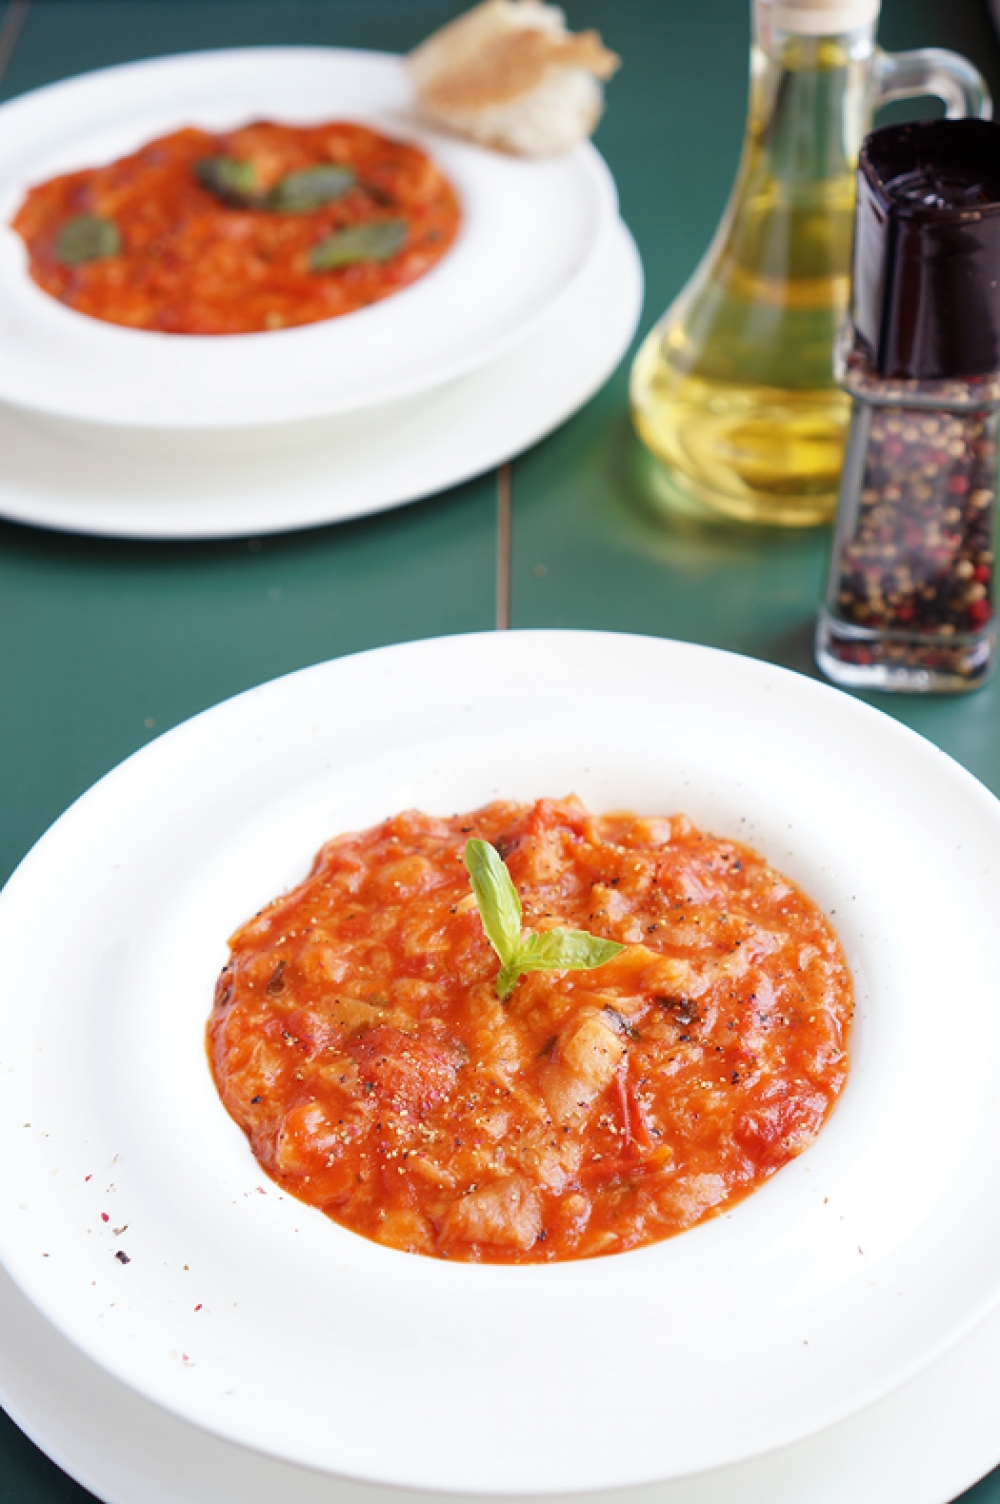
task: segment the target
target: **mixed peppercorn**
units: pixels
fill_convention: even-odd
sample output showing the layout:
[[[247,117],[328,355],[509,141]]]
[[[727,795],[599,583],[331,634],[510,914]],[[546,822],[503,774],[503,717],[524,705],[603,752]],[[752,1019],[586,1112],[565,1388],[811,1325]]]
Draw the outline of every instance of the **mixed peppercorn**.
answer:
[[[998,470],[998,383],[995,376],[936,382],[890,382],[876,375],[856,345],[848,356],[842,382],[856,399],[852,432],[821,642],[821,660],[830,672],[832,660],[860,678],[869,670],[895,678],[899,687],[921,688],[921,676],[940,683],[975,684],[989,672],[994,624],[995,531]]]
[[[906,408],[884,408],[873,412],[864,475],[854,532],[841,553],[838,604],[845,620],[880,629],[898,627],[946,637],[978,631],[993,615],[992,511],[996,484],[996,414],[928,413]]]

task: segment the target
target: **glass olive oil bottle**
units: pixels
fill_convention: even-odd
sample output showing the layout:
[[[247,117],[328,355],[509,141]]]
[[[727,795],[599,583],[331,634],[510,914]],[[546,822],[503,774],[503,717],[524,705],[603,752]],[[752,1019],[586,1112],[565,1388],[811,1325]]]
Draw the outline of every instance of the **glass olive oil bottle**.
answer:
[[[874,46],[878,0],[754,0],[748,123],[737,180],[718,232],[693,277],[643,344],[632,369],[631,396],[635,425],[643,441],[667,466],[678,486],[718,513],[753,522],[801,527],[826,522],[835,509],[850,403],[833,379],[833,345],[847,308],[858,151],[878,103],[916,93],[936,93],[945,99],[949,114],[989,114],[989,101],[982,79],[965,59],[933,49],[891,57]]]

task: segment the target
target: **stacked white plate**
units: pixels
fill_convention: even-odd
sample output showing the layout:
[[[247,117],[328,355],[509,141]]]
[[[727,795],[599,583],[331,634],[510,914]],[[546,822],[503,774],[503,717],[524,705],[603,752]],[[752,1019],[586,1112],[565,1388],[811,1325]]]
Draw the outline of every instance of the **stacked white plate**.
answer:
[[[599,154],[589,144],[558,158],[530,162],[483,150],[421,124],[400,58],[373,52],[291,48],[231,50],[154,60],[93,73],[36,91],[0,107],[0,516],[76,531],[134,537],[193,538],[279,531],[360,516],[440,491],[498,465],[561,423],[599,388],[623,355],[637,324],[643,280],[634,243],[620,220],[613,181]],[[289,330],[223,338],[176,336],[125,329],[78,314],[46,295],[28,277],[25,249],[8,224],[28,187],[55,174],[108,161],[184,124],[223,130],[259,117],[303,123],[338,117],[359,120],[425,148],[455,184],[463,205],[460,239],[442,262],[419,282],[379,304],[340,319]]]
[[[236,698],[163,736],[103,780],[53,827],[0,894],[0,1080],[0,1395],[13,1416],[62,1466],[111,1504],[397,1504],[454,1497],[640,1498],[650,1504],[947,1503],[1000,1459],[1000,1094],[995,1063],[1000,1056],[1000,803],[963,769],[897,722],[834,690],[769,665],[690,645],[603,633],[519,632],[412,643],[319,665]],[[530,1267],[459,1265],[401,1253],[361,1239],[284,1194],[262,1174],[219,1102],[204,1056],[204,1029],[229,932],[270,897],[303,876],[323,839],[413,805],[439,812],[573,791],[595,809],[685,810],[703,827],[753,844],[833,916],[855,980],[857,1010],[848,1087],[816,1142],[744,1203],[678,1237],[615,1257]]]

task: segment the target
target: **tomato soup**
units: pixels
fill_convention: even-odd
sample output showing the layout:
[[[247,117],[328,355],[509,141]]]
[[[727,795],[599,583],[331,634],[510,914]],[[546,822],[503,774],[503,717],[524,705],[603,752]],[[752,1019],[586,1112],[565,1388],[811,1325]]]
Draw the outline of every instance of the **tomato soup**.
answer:
[[[306,882],[238,930],[218,986],[208,1034],[211,1063],[224,1105],[244,1131],[261,1166],[278,1184],[352,1231],[396,1248],[449,1259],[522,1263],[610,1254],[663,1239],[733,1206],[814,1140],[844,1085],[853,1001],[850,976],[836,935],[818,907],[751,849],[701,833],[683,816],[592,815],[575,799],[522,805],[502,802],[450,819],[409,812],[324,845]],[[525,930],[572,928],[619,942],[625,949],[595,969],[524,973],[504,1001],[497,996],[498,959],[486,937],[462,856],[470,837],[490,841],[505,860],[521,901]]]
[[[30,275],[45,291],[76,311],[122,326],[178,334],[215,335],[268,331],[330,319],[381,300],[425,275],[449,249],[460,227],[460,208],[454,189],[424,151],[358,124],[340,121],[307,127],[259,121],[222,134],[186,127],[110,164],[56,177],[31,189],[12,222],[28,248]]]

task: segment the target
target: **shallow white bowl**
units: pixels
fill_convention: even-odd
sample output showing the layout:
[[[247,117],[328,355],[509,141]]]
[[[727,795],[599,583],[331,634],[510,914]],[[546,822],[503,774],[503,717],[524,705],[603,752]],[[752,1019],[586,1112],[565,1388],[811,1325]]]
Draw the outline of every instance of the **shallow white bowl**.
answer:
[[[389,54],[322,48],[256,48],[184,55],[128,64],[49,85],[0,107],[0,400],[50,415],[123,425],[199,428],[282,422],[353,411],[424,391],[493,360],[529,336],[558,308],[597,252],[603,231],[617,219],[613,180],[598,153],[589,143],[559,157],[532,162],[490,152],[432,129],[419,121],[401,58]],[[8,224],[29,186],[53,175],[113,160],[154,138],[188,124],[221,131],[260,117],[298,124],[341,118],[359,121],[425,148],[455,185],[463,204],[463,225],[457,243],[427,276],[376,305],[318,324],[260,334],[200,337],[126,329],[77,313],[42,291],[28,278],[26,248]]]
[[[696,1473],[773,1450],[859,1411],[927,1365],[987,1315],[1000,1286],[1000,1102],[993,1069],[1000,1041],[996,912],[1000,911],[1000,804],[955,762],[892,720],[836,691],[772,666],[696,646],[615,634],[528,631],[411,643],[321,665],[247,693],[177,728],[121,766],[74,806],[31,853],[0,899],[0,947],[5,958],[0,1045],[0,1256],[32,1301],[83,1351],[149,1399],[220,1436],[336,1475],[422,1488],[514,1493],[606,1488]],[[228,934],[263,902],[302,876],[322,839],[411,805],[452,813],[501,795],[521,799],[573,791],[596,809],[685,810],[707,829],[752,843],[833,915],[854,973],[859,1004],[851,1075],[840,1104],[813,1146],[740,1207],[675,1239],[613,1258],[528,1268],[455,1265],[378,1248],[282,1194],[260,1172],[218,1100],[205,1062],[203,1032]]]
[[[192,538],[258,535],[347,520],[437,493],[510,459],[561,423],[594,394],[618,364],[635,331],[642,299],[642,272],[635,244],[620,221],[602,239],[602,251],[551,320],[505,355],[470,374],[416,396],[356,413],[286,425],[191,431],[115,427],[57,419],[0,404],[0,515],[37,525],[119,537]]]

